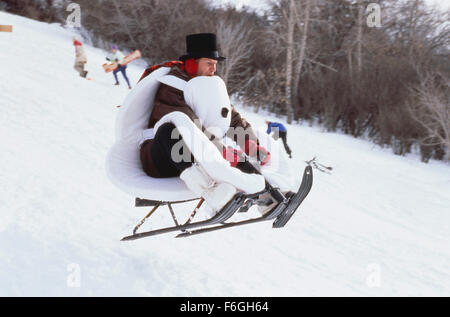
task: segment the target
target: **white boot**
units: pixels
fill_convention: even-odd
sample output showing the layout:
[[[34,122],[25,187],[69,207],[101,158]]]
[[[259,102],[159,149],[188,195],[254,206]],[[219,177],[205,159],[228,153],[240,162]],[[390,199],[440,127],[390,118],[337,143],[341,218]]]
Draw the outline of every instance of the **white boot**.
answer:
[[[236,192],[236,188],[232,185],[227,183],[215,183],[213,179],[197,164],[193,164],[192,166],[184,170],[180,175],[180,179],[182,179],[188,188],[193,192],[204,199],[206,204],[210,208],[205,208],[205,211],[212,217],[233,197]]]
[[[202,196],[205,200],[205,203],[213,210],[210,212],[210,216],[214,215],[220,210],[232,199],[236,192],[236,188],[232,185],[227,183],[217,183],[211,188],[204,191]]]

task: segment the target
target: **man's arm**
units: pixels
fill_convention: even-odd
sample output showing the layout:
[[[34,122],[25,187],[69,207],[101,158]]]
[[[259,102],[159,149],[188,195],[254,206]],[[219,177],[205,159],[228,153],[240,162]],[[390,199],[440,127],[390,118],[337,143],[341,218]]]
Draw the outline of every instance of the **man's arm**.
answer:
[[[272,122],[269,122],[268,127],[266,133],[269,134],[271,133],[272,126]]]
[[[227,136],[234,140],[243,150],[245,146],[245,142],[249,139],[259,143],[257,138],[249,122],[247,121],[232,107],[231,118],[230,128],[227,132]]]
[[[220,151],[222,151],[223,145],[221,141],[219,140],[203,126],[200,122],[200,120],[189,105],[185,103],[183,92],[173,87],[164,84],[160,84],[160,86],[155,97],[154,106],[149,122],[149,128],[153,128],[157,121],[158,121],[165,115],[172,112],[177,111],[181,112],[187,115],[202,131],[208,138],[209,140],[213,142]]]

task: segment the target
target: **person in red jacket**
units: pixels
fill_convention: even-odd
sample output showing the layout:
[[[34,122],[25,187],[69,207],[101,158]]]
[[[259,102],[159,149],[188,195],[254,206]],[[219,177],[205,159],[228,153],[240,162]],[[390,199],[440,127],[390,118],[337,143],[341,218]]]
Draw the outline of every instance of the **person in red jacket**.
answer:
[[[85,65],[87,62],[86,53],[85,55],[84,49],[81,42],[76,39],[78,38],[74,37],[73,38],[73,44],[75,48],[75,62],[74,67],[81,77],[86,78],[88,71],[84,70]]]

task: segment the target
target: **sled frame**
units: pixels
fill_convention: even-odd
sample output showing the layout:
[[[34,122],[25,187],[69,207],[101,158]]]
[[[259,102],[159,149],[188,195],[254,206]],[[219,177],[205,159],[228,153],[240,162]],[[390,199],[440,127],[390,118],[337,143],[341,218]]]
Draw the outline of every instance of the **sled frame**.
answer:
[[[196,200],[200,200],[196,207],[190,216],[186,223],[189,223],[195,215],[199,207],[200,207],[204,200],[203,198],[196,198],[187,200],[177,201],[160,201],[144,199],[139,198],[135,198],[135,207],[153,207],[147,215],[137,224],[133,230],[133,235],[135,235],[137,231],[145,222],[159,207],[167,205],[171,214],[172,218],[174,221],[176,226],[179,226],[177,219],[172,206],[174,204],[180,204]]]
[[[172,204],[178,204],[196,200],[199,198],[189,200],[172,202],[148,200],[136,198],[136,206],[150,206],[154,207],[150,211],[136,226],[133,230],[133,234],[122,238],[121,241],[125,241],[134,240],[146,237],[177,231],[181,231],[180,237],[190,235],[190,229],[202,227],[210,227],[214,225],[221,227],[226,225],[226,221],[239,211],[245,212],[256,203],[260,195],[268,193],[279,203],[276,206],[261,217],[241,221],[242,224],[251,223],[257,221],[270,220],[274,219],[280,215],[288,201],[278,188],[273,188],[270,184],[266,182],[266,186],[264,190],[260,192],[252,194],[245,194],[241,192],[237,193],[216,215],[209,219],[196,222],[191,222],[204,200],[201,197],[199,202],[183,225],[179,223],[173,211]],[[139,228],[159,207],[164,205],[168,206],[173,220],[176,226],[162,228],[140,233],[136,232]]]
[[[248,224],[275,219],[274,225],[290,203],[290,196],[282,193],[279,188],[275,188],[266,180],[265,190],[252,194],[246,194],[239,192],[215,215],[211,218],[206,220],[195,222],[191,222],[204,200],[203,198],[197,198],[188,200],[168,202],[169,201],[158,201],[136,198],[135,206],[153,206],[152,210],[148,213],[134,229],[132,235],[122,238],[121,241],[128,241],[171,232],[182,231],[175,238],[188,237],[197,234]],[[169,227],[138,233],[136,232],[139,228],[159,207],[167,204],[170,212],[176,226]],[[264,194],[268,194],[274,199],[277,204],[271,209],[259,217],[249,219],[236,222],[225,222],[232,217],[237,212],[245,212],[252,206],[258,203],[259,197]],[[172,204],[178,204],[196,200],[201,199],[184,224],[180,225],[173,211]],[[312,168],[309,164],[304,171],[301,185],[299,191],[309,183],[309,187],[300,201],[299,205],[310,191],[312,183]],[[292,215],[293,213],[281,224],[273,227],[282,228]],[[260,171],[252,164],[251,164],[256,173]],[[310,178],[310,182],[306,181]]]
[[[175,202],[161,202],[160,204],[156,203],[153,208],[141,221],[135,228],[132,235],[122,238],[121,241],[135,240],[136,239],[157,235],[170,232],[179,231],[184,232],[189,229],[217,224],[225,221],[231,217],[244,202],[246,198],[246,195],[242,193],[237,193],[222,209],[221,211],[211,218],[207,220],[195,222],[191,222],[194,213],[196,209],[192,212],[185,224],[180,225],[176,219],[175,215],[173,212],[172,205]],[[175,226],[158,229],[140,233],[137,233],[137,229],[162,205],[166,203],[168,206],[175,224]],[[196,205],[199,206],[201,201]]]

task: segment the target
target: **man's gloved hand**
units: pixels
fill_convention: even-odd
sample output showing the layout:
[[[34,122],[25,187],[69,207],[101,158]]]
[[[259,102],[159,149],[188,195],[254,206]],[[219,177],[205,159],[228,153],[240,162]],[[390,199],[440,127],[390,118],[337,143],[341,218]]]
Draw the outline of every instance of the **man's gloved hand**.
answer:
[[[247,140],[245,144],[245,152],[248,156],[252,157],[256,157],[262,166],[266,164],[270,161],[271,156],[269,151],[263,147],[257,144],[255,141],[251,140]]]
[[[107,62],[108,61],[111,61],[109,57],[106,57]]]
[[[239,159],[243,153],[241,150],[235,149],[232,147],[224,147],[222,151],[222,154],[225,159],[229,162],[232,167],[236,167],[237,165],[240,161]]]

